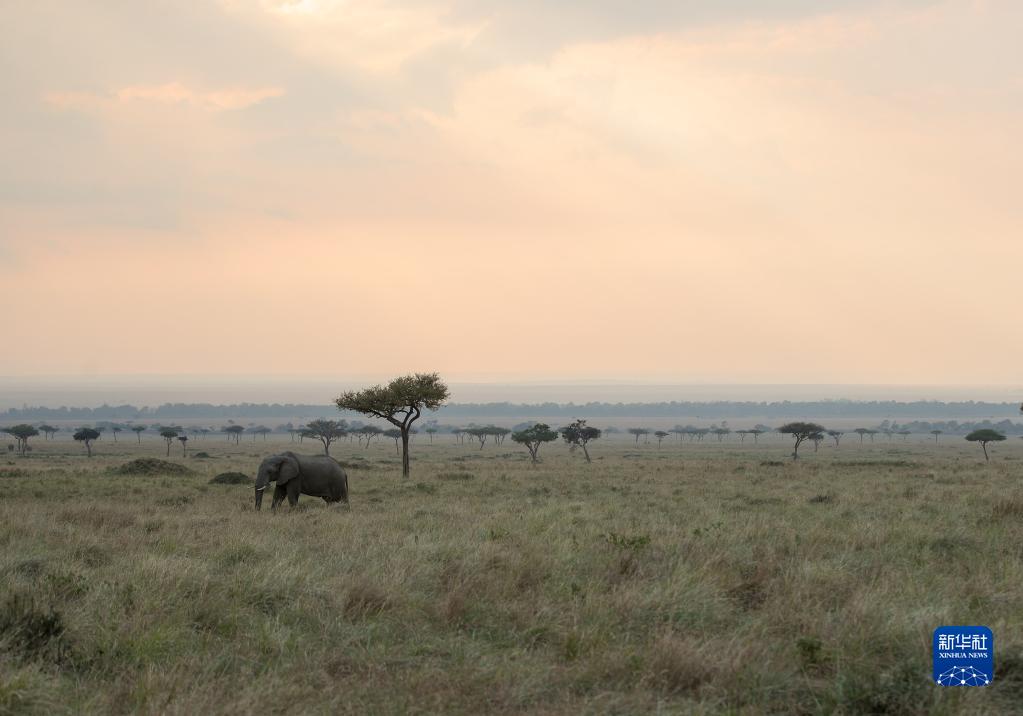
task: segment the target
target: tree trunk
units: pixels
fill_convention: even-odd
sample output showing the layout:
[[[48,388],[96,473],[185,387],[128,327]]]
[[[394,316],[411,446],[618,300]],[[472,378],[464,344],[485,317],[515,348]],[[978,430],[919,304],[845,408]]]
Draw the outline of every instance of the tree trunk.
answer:
[[[584,456],[585,456],[587,462],[590,463],[591,461],[586,444],[587,443],[582,443],[582,447],[584,452]]]
[[[167,450],[166,455],[168,458],[170,454],[171,444],[170,440],[167,440]]]
[[[91,448],[90,441],[86,441],[85,443],[87,450],[87,455],[90,459],[91,457]]]
[[[989,456],[986,449],[986,442],[982,442],[982,449],[983,449],[986,461],[989,461]]]
[[[409,452],[409,435],[407,426],[401,429],[402,451],[402,476],[406,479],[410,477]]]

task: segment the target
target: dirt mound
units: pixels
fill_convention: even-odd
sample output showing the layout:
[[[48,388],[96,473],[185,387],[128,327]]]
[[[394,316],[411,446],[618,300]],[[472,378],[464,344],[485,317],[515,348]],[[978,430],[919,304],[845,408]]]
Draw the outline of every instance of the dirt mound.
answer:
[[[204,451],[199,452],[195,453],[191,456],[193,459],[207,459],[211,458],[211,455]]]
[[[183,475],[192,474],[192,470],[182,465],[163,460],[152,458],[140,458],[113,469],[116,474],[149,476],[154,475]]]
[[[224,484],[228,485],[245,484],[252,484],[253,482],[252,478],[240,472],[225,472],[217,475],[210,480],[210,484]]]

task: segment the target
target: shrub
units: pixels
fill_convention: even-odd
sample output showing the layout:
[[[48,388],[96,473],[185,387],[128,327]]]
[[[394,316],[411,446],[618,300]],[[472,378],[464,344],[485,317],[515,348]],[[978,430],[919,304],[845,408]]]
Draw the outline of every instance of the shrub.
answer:
[[[240,472],[225,472],[217,475],[208,482],[211,484],[234,485],[243,484],[251,484],[254,482],[252,478]]]
[[[173,462],[152,458],[140,458],[113,469],[113,472],[117,474],[139,476],[166,475],[186,475],[193,474],[192,470],[185,466]]]

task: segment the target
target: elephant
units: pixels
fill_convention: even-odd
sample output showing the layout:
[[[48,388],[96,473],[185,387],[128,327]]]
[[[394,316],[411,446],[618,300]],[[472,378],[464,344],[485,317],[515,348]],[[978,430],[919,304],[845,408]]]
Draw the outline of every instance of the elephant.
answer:
[[[320,455],[313,456],[296,454],[288,451],[264,459],[259,468],[255,488],[255,508],[260,511],[263,493],[271,481],[276,481],[271,509],[276,510],[277,506],[287,497],[290,505],[294,508],[301,494],[321,497],[326,503],[348,502],[348,479],[345,470],[332,457]]]

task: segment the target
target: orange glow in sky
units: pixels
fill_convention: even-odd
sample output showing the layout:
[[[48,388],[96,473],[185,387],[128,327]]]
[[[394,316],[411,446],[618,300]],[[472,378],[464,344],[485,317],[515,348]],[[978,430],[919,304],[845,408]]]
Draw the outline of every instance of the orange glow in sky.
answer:
[[[616,11],[606,3],[475,0],[209,0],[104,8],[42,0],[0,8],[0,79],[7,88],[0,118],[0,297],[6,312],[0,375],[134,374],[379,375],[434,369],[453,380],[558,378],[791,383],[1018,383],[1023,340],[1018,310],[1023,262],[1023,73],[1023,4],[1007,0],[760,2],[733,0],[699,12],[649,0]]]

